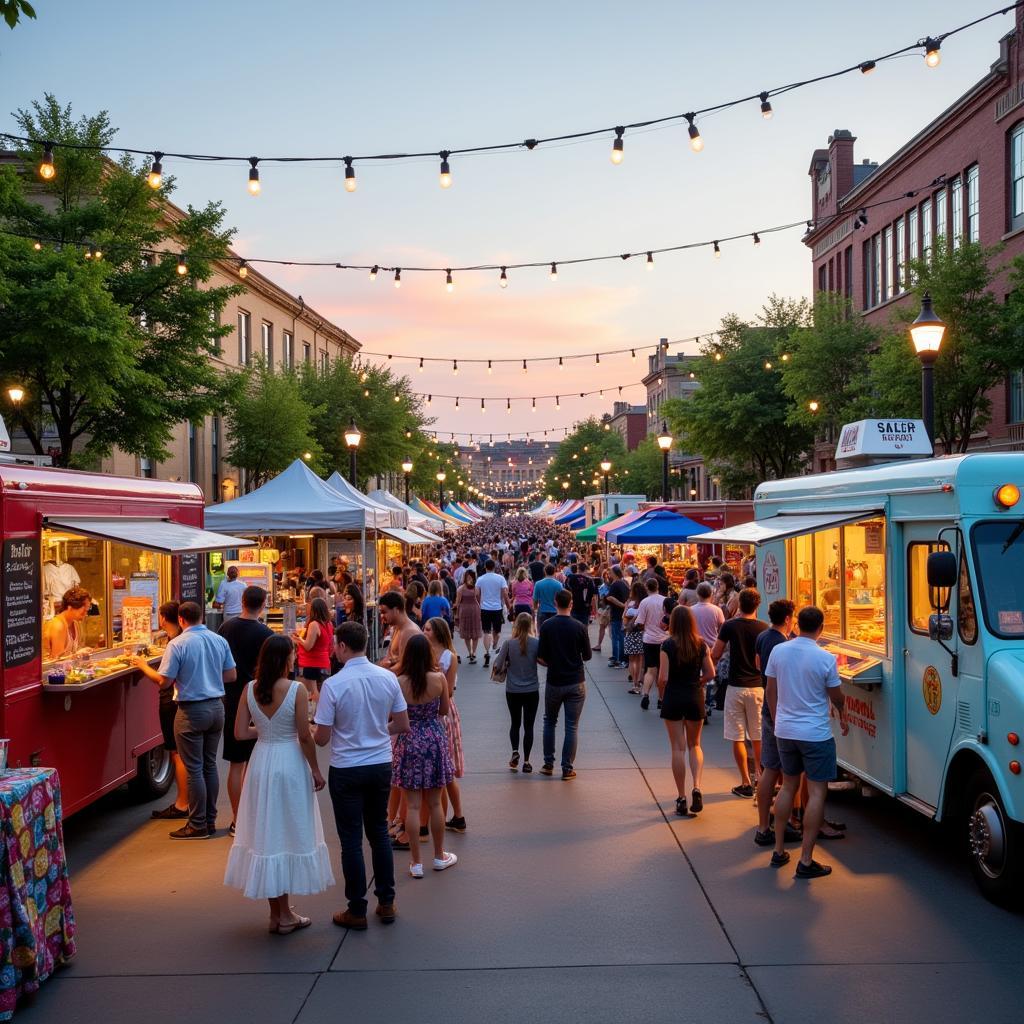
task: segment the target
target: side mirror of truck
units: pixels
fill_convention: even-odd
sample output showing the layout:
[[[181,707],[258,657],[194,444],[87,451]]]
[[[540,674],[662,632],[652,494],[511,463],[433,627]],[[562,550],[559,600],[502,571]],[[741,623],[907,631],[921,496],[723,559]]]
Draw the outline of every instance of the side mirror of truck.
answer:
[[[928,630],[930,639],[934,641],[948,641],[952,639],[954,630],[954,626],[952,616],[944,613],[940,612],[929,616]]]
[[[956,556],[950,551],[933,551],[927,557],[927,581],[930,588],[937,589],[946,589],[954,587],[957,583],[958,577],[958,569]]]

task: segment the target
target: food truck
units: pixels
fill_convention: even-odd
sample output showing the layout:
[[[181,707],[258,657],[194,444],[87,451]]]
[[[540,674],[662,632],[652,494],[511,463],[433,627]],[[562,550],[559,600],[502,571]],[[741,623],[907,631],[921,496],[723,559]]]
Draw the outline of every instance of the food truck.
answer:
[[[130,660],[140,654],[156,665],[167,638],[158,630],[157,609],[169,599],[194,601],[205,607],[205,551],[245,547],[251,542],[202,530],[204,497],[196,485],[3,463],[0,467],[0,620],[3,654],[0,664],[0,735],[9,739],[8,765],[56,767],[60,774],[65,817],[129,780],[147,798],[167,792],[173,777],[169,753],[164,749],[158,715],[158,689]]]
[[[975,880],[989,899],[1002,903],[1024,896],[1024,749],[1024,580],[1024,453],[980,453],[934,458],[922,421],[861,421],[842,428],[836,458],[839,471],[763,483],[755,491],[755,521],[700,536],[699,540],[756,544],[760,585],[765,603],[786,596],[799,607],[815,603],[826,615],[821,644],[836,655],[849,722],[849,736],[836,736],[840,763],[847,772],[935,820],[950,822],[965,845]]]

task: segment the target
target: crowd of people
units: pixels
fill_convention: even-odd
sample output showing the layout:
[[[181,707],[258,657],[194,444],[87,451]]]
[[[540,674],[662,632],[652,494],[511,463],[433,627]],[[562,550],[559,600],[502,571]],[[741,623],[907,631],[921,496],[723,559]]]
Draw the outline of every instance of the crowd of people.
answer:
[[[206,839],[215,835],[218,791],[217,751],[222,732],[234,837],[224,882],[269,903],[269,931],[283,935],[310,924],[290,903],[293,896],[319,892],[335,883],[314,792],[328,786],[340,842],[347,907],[333,916],[337,925],[357,931],[368,927],[364,836],[370,845],[377,916],[384,924],[396,919],[394,852],[407,850],[409,876],[424,878],[424,844],[434,872],[458,864],[444,837],[468,832],[462,789],[466,763],[456,697],[460,668],[478,665],[505,688],[511,771],[530,775],[544,670],[541,774],[573,781],[586,691],[585,666],[608,640],[608,668],[626,671],[627,690],[647,713],[653,700],[665,724],[679,817],[704,812],[702,731],[720,709],[739,777],[731,792],[756,804],[755,844],[773,848],[770,864],[777,868],[791,860],[786,843],[802,843],[795,876],[814,879],[831,871],[813,858],[817,840],[843,838],[845,826],[825,819],[826,788],[837,772],[830,713],[848,730],[835,659],[816,643],[824,622],[820,610],[776,599],[762,621],[753,558],[744,561],[738,577],[713,558],[702,573],[691,569],[677,591],[655,556],[640,562],[629,553],[603,559],[600,547],[580,545],[568,530],[525,516],[502,516],[465,527],[419,560],[392,567],[377,603],[384,644],[377,664],[368,659],[363,595],[343,564],[306,577],[306,626],[291,635],[274,633],[262,622],[268,594],[257,586],[228,587],[217,594],[226,618],[217,634],[203,626],[198,604],[168,602],[158,612],[170,640],[158,670],[138,664],[161,688],[161,716],[167,745],[173,749],[178,796],[153,817],[183,819],[172,839]],[[331,748],[327,779],[319,771],[316,746]],[[556,749],[559,718],[564,723],[561,749]]]

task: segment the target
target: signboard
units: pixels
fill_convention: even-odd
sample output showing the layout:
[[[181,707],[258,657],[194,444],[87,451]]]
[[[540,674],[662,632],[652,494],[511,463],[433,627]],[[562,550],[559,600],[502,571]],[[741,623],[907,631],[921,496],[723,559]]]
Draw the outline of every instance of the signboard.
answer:
[[[152,639],[152,619],[155,613],[155,608],[153,598],[146,596],[126,596],[122,603],[122,643],[126,644],[135,643],[149,643]]]
[[[836,462],[853,460],[880,459],[921,458],[932,456],[933,450],[922,420],[884,419],[874,419],[854,422],[843,426],[836,451]]]
[[[180,602],[190,601],[199,604],[201,608],[205,606],[205,574],[203,570],[203,555],[199,553],[190,553],[179,556],[178,598]]]
[[[764,590],[767,595],[776,595],[780,593],[781,589],[781,575],[777,558],[773,552],[767,552],[762,569],[762,582]]]
[[[129,594],[134,597],[148,598],[152,611],[151,630],[156,631],[158,627],[157,612],[160,601],[160,586],[159,577],[156,572],[136,572],[131,574],[128,584]]]
[[[2,549],[2,591],[0,597],[2,613],[3,660],[4,668],[12,668],[29,663],[41,655],[41,622],[40,567],[41,562],[40,539],[36,536],[32,537],[4,539]]]

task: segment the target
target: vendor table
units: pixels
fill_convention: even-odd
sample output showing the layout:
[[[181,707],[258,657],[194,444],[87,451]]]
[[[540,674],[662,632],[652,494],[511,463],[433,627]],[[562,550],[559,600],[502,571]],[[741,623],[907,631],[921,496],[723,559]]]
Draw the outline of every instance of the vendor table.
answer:
[[[63,841],[59,776],[53,768],[20,768],[0,773],[0,1022],[12,1019],[19,996],[36,991],[57,967],[75,955],[75,927]]]

